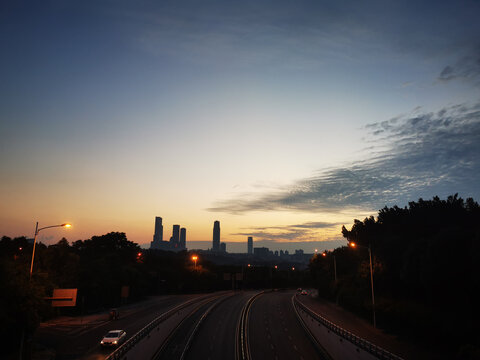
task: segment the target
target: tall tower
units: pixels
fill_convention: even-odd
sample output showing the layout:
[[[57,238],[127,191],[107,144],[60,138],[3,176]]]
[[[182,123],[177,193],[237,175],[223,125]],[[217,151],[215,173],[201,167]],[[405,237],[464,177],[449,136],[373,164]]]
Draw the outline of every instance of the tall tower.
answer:
[[[183,250],[186,249],[186,228],[181,228],[180,231],[180,243],[179,248]]]
[[[253,237],[248,237],[248,241],[247,246],[248,251],[247,251],[249,255],[253,255]]]
[[[155,228],[153,237],[153,241],[151,243],[151,248],[154,249],[158,249],[161,245],[162,240],[163,242],[163,231],[162,218],[160,217],[155,217]]]
[[[172,249],[178,249],[180,244],[180,225],[173,225],[171,243]]]
[[[216,252],[220,251],[220,223],[218,220],[214,222],[213,233],[213,243],[212,250]]]

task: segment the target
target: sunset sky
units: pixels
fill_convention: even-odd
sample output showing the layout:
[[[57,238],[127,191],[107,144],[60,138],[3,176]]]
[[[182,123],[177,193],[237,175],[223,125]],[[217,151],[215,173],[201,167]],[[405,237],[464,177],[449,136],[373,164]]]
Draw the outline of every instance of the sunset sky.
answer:
[[[71,222],[72,229],[50,229],[41,233],[40,241],[50,245],[64,236],[71,241],[115,231],[126,232],[128,239],[144,245],[152,241],[155,215],[164,218],[164,241],[169,239],[173,223],[187,228],[187,248],[191,240],[211,240],[214,219],[221,222],[221,241],[246,241],[248,235],[271,249],[302,248],[309,253],[316,247],[330,248],[342,245],[341,226],[374,214],[383,206],[406,206],[410,200],[455,194],[480,200],[480,1],[258,1],[44,1],[32,3],[6,0],[0,6],[0,235],[33,237],[36,220],[43,226]],[[232,244],[227,250],[247,251]]]

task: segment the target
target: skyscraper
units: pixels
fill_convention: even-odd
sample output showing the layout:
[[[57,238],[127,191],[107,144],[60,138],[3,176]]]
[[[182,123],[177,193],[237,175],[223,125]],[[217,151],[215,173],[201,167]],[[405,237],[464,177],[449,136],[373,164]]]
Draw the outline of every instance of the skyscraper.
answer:
[[[160,248],[163,240],[163,231],[162,218],[160,217],[155,217],[155,228],[153,237],[153,241],[151,243],[151,247],[152,249],[156,249]]]
[[[178,249],[180,245],[180,225],[173,225],[171,243],[172,249]]]
[[[248,237],[247,250],[248,248],[248,254],[252,255],[253,253],[253,237]]]
[[[186,228],[181,228],[180,231],[180,249],[182,250],[186,249]]]
[[[216,252],[220,251],[220,223],[218,220],[214,222],[213,233],[213,243],[212,250]]]

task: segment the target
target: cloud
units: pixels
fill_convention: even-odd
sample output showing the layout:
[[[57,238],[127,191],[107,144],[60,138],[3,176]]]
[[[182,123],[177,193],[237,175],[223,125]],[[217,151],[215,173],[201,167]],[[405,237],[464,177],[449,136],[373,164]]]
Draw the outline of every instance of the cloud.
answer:
[[[306,222],[306,223],[290,225],[273,226],[263,227],[258,227],[248,228],[251,229],[259,230],[276,229],[284,230],[286,229],[290,230],[295,229],[313,229],[330,228],[336,225],[340,225],[342,223],[320,222]]]
[[[307,223],[297,224],[262,227],[255,227],[244,229],[249,231],[231,234],[229,235],[244,236],[253,236],[256,240],[263,241],[311,241],[318,240],[318,232],[315,230],[322,229],[331,229],[335,227],[339,227],[340,223],[324,222],[305,222]],[[338,228],[338,234],[340,234],[340,229]]]
[[[221,1],[189,1],[180,3],[148,2],[142,7],[125,8],[126,23],[139,23],[140,31],[131,36],[139,48],[157,56],[171,57],[183,61],[207,64],[245,66],[259,66],[297,68],[321,68],[330,61],[357,61],[361,58],[377,60],[380,53],[388,49],[405,53],[420,53],[428,57],[450,54],[451,47],[464,40],[468,34],[478,31],[480,25],[472,25],[467,19],[479,10],[478,4],[464,4],[460,7],[452,4],[417,4],[413,5],[408,2],[385,6],[376,0],[366,1],[326,2],[306,0],[300,4],[282,1],[245,1],[237,4]]]
[[[459,79],[470,81],[477,85],[480,85],[480,46],[478,46],[467,55],[458,60],[454,65],[448,65],[443,69],[438,77],[439,80],[444,81],[458,80]]]
[[[212,211],[239,214],[255,211],[272,211],[285,210],[303,212],[339,211],[347,207],[372,210],[396,204],[401,205],[421,197],[427,198],[435,195],[446,196],[457,192],[463,196],[479,197],[480,167],[480,102],[470,106],[462,104],[444,108],[434,113],[420,113],[418,107],[411,116],[401,116],[385,121],[366,125],[367,140],[376,144],[369,159],[343,167],[320,171],[316,175],[293,183],[278,191],[268,191],[261,194],[248,194],[239,198],[234,198],[217,202],[208,210]]]
[[[230,235],[241,236],[251,236],[257,239],[264,241],[266,240],[271,241],[288,241],[293,240],[298,241],[302,240],[314,239],[310,236],[310,231],[304,230],[278,232],[260,231],[256,230],[258,231],[235,233]]]

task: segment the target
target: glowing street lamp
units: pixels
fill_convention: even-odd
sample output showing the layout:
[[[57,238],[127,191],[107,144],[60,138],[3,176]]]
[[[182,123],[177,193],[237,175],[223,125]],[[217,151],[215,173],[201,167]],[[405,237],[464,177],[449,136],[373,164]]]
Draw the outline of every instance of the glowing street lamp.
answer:
[[[333,256],[334,266],[334,275],[335,283],[337,283],[337,279],[336,262],[336,258],[334,254],[331,256]],[[325,250],[322,254],[323,257],[326,257],[327,255],[327,250]]]
[[[194,255],[193,254],[192,259],[194,262],[194,268],[196,271],[196,265],[198,257],[199,256]]]
[[[359,247],[366,248],[367,248],[369,253],[370,271],[371,289],[372,297],[372,301],[373,321],[373,325],[375,329],[376,327],[375,304],[374,291],[373,279],[372,260],[372,256],[371,245],[370,243],[368,247],[356,244],[355,242],[349,242],[348,245],[353,248]]]
[[[48,228],[61,227],[70,228],[72,225],[70,223],[66,223],[58,225],[46,226],[47,227],[38,228],[38,222],[36,222],[36,227],[35,231],[33,247],[31,263],[30,272],[30,281],[31,279],[33,270],[34,258],[35,253],[36,241],[37,236],[40,231]]]

